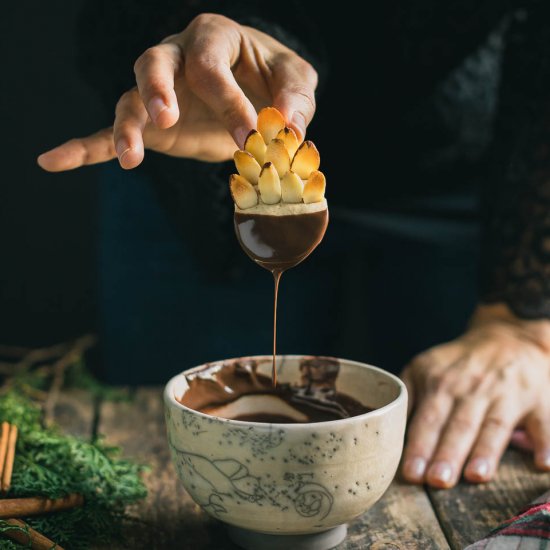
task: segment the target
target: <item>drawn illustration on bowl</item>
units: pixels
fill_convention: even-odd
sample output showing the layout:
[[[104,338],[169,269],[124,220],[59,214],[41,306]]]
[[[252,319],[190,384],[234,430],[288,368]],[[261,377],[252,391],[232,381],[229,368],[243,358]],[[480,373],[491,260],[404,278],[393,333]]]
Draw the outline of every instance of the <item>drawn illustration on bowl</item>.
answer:
[[[325,486],[314,480],[314,473],[284,473],[282,485],[271,480],[269,472],[265,476],[254,476],[247,466],[235,458],[227,458],[211,460],[205,456],[179,449],[170,440],[170,446],[176,457],[176,463],[182,474],[189,482],[190,493],[204,492],[204,485],[208,487],[206,498],[198,502],[204,510],[216,516],[228,512],[226,499],[239,506],[242,502],[252,503],[261,506],[272,506],[284,512],[291,507],[301,516],[310,518],[315,517],[322,520],[328,517],[335,499]],[[199,491],[198,484],[202,486]]]

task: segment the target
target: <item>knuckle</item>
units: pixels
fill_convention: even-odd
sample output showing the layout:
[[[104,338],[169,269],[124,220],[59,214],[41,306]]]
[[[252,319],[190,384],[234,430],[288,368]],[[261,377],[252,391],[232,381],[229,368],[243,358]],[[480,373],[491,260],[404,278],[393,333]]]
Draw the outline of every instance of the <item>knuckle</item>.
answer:
[[[116,104],[115,109],[115,117],[124,110],[130,105],[133,99],[133,95],[135,94],[135,90],[132,89],[127,91],[122,94]]]
[[[506,431],[511,428],[511,424],[509,420],[503,417],[494,415],[491,415],[485,418],[484,427],[493,431]]]
[[[191,63],[191,67],[197,71],[201,72],[209,72],[214,71],[218,69],[220,64],[219,57],[207,51],[203,51],[192,56]]]
[[[115,141],[117,141],[123,136],[128,136],[130,133],[131,126],[125,121],[120,121],[115,124],[114,131],[114,137]]]
[[[445,390],[447,386],[447,378],[444,372],[431,370],[425,374],[426,385],[427,391],[433,393],[437,393],[441,392]]]
[[[312,111],[314,111],[316,107],[316,103],[314,94],[312,89],[308,87],[300,85],[293,85],[287,88],[287,92],[299,96],[305,100],[308,108]]]
[[[437,364],[436,358],[434,352],[431,350],[427,350],[418,354],[412,359],[411,364],[414,368],[422,370],[433,366]]]
[[[145,50],[137,59],[134,64],[134,73],[138,72],[148,65],[157,60],[159,56],[159,52],[158,48],[153,46]]]
[[[417,421],[420,425],[424,425],[426,427],[432,427],[437,426],[441,423],[442,415],[441,407],[434,403],[433,406],[419,413],[417,417]]]
[[[185,32],[191,37],[200,37],[201,34],[213,31],[215,27],[219,28],[222,24],[226,28],[234,28],[239,27],[239,24],[235,21],[223,15],[214,13],[209,13],[205,12],[198,15],[190,22]]]
[[[213,75],[219,71],[219,59],[208,52],[201,52],[189,57],[189,61],[186,64],[186,75],[188,82],[191,86],[199,86],[209,79]]]
[[[315,68],[306,60],[298,56],[298,65],[299,69],[306,79],[314,81],[315,87],[318,81],[318,74]]]
[[[154,95],[164,95],[167,91],[167,87],[165,83],[162,79],[157,77],[152,77],[154,78],[150,78],[146,81],[141,89],[141,92],[144,98],[149,98]]]
[[[475,425],[473,419],[467,416],[456,416],[451,422],[452,428],[458,432],[469,432],[474,429]]]
[[[190,26],[195,27],[199,27],[209,25],[216,22],[220,21],[221,19],[225,19],[224,17],[217,14],[209,13],[202,13],[198,15],[191,21]]]

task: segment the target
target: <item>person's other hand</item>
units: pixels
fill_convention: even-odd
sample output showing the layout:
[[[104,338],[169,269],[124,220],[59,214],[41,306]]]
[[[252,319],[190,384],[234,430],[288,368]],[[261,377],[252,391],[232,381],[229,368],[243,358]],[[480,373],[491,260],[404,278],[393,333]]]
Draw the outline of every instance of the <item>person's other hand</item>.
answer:
[[[536,467],[542,470],[550,470],[550,320],[525,321],[514,316],[506,306],[498,304],[478,308],[466,333],[455,340],[435,347],[415,357],[403,372],[402,377],[408,388],[413,408],[413,413],[409,425],[402,469],[404,479],[414,483],[425,483],[441,489],[455,486],[463,471],[465,480],[472,482],[485,482],[492,478],[516,427],[523,427],[532,445]]]
[[[39,156],[38,165],[49,171],[61,171],[118,158],[121,166],[128,169],[138,166],[144,158],[144,147],[174,156],[211,161],[230,159],[237,145],[242,148],[247,134],[256,124],[256,109],[270,104],[279,109],[292,128],[302,137],[314,114],[317,74],[310,64],[273,38],[255,29],[241,25],[221,15],[202,14],[193,20],[182,33],[168,37],[160,44],[146,50],[137,60],[134,67],[137,86],[123,94],[117,104],[113,127],[104,129],[88,137],[73,139]]]

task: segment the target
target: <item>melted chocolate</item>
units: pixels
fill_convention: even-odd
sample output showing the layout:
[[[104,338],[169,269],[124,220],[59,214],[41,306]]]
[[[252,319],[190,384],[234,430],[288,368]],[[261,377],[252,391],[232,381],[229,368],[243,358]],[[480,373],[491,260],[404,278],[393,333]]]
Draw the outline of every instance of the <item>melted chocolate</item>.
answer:
[[[235,211],[234,218],[235,229],[240,245],[249,257],[261,266],[273,272],[277,271],[281,272],[295,266],[309,256],[323,238],[328,224],[328,209],[317,212],[292,215],[277,216],[258,214],[249,214]]]
[[[342,419],[372,411],[352,397],[336,391],[335,385],[339,370],[338,360],[326,357],[309,357],[300,362],[301,379],[299,384],[293,385],[286,383],[273,386],[270,379],[257,371],[258,364],[253,360],[235,360],[206,366],[190,375],[185,375],[190,388],[178,399],[182,404],[192,409],[216,416],[223,416],[223,407],[245,396],[267,396],[276,398],[292,408],[304,420],[298,420],[286,414],[259,411],[225,417],[240,420],[274,423],[293,423],[318,422]]]
[[[273,355],[272,378],[273,387],[277,384],[276,369],[276,345],[277,301],[278,291],[281,275],[285,270],[295,266],[308,257],[323,239],[328,223],[328,208],[318,212],[279,216],[235,212],[234,217],[235,230],[240,245],[250,258],[261,266],[273,273],[275,283],[273,325]]]

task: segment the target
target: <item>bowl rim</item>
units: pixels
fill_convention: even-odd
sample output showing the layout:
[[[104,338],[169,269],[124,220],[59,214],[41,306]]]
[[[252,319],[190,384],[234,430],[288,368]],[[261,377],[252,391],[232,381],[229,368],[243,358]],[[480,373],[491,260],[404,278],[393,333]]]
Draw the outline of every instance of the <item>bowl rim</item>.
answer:
[[[238,426],[273,426],[293,430],[311,426],[329,426],[346,422],[371,418],[385,414],[392,409],[399,407],[403,401],[408,400],[408,393],[404,382],[397,376],[379,367],[358,361],[334,357],[339,361],[376,371],[392,380],[398,385],[399,393],[395,399],[386,405],[365,413],[341,419],[320,422],[296,423],[273,423],[237,420],[206,414],[186,406],[179,402],[174,395],[173,387],[185,373],[202,367],[207,364],[212,364],[243,359],[271,359],[272,355],[264,355],[239,356],[238,357],[209,362],[186,369],[174,376],[166,383],[163,394],[165,403],[169,402],[171,406],[190,412],[206,419],[215,419],[224,423],[228,423]],[[308,357],[328,357],[308,354],[283,354],[276,357],[294,359]]]

